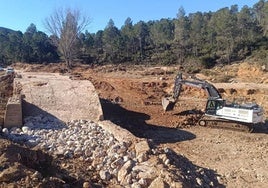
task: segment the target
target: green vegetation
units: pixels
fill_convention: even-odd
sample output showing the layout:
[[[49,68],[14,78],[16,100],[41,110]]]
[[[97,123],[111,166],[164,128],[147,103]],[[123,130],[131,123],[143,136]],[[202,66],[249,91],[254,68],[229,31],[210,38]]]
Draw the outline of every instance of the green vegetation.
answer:
[[[60,60],[58,55],[56,47],[52,44],[50,38],[44,33],[40,31],[37,31],[35,24],[31,24],[27,29],[25,33],[18,31],[13,31],[9,29],[3,28],[0,27],[0,65],[7,65],[14,62],[38,63],[53,62]]]
[[[227,64],[233,61],[242,60],[250,56],[263,61],[268,59],[268,2],[265,0],[261,0],[252,7],[243,6],[241,10],[235,5],[221,9],[215,12],[198,12],[187,15],[182,7],[178,11],[177,18],[173,19],[164,19],[146,22],[143,21],[133,24],[131,18],[127,18],[123,26],[119,30],[115,25],[112,19],[110,19],[105,29],[93,34],[87,31],[77,34],[76,55],[72,59],[88,64],[122,63],[157,64],[162,64],[166,65],[175,64],[181,64],[185,65],[189,64],[191,71],[198,71],[199,69],[212,67],[217,64]],[[34,24],[31,24],[25,33],[13,31],[8,29],[0,28],[0,64],[7,64],[18,61],[22,62],[31,63],[57,62],[60,60],[61,50],[53,42],[56,36],[48,36],[44,33],[37,30]]]

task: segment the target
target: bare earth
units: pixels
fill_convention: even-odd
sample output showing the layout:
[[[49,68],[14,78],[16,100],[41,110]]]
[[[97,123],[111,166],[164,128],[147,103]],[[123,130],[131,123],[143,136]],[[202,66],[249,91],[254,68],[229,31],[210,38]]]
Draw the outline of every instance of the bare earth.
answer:
[[[83,78],[91,80],[100,94],[101,100],[118,101],[120,107],[113,105],[103,104],[105,117],[127,129],[136,136],[151,139],[159,147],[168,147],[173,149],[179,154],[184,156],[195,165],[205,168],[212,169],[223,178],[218,181],[228,187],[267,187],[268,183],[268,124],[256,128],[254,133],[248,133],[231,130],[206,128],[192,125],[197,122],[195,117],[187,115],[183,113],[193,109],[201,111],[204,107],[206,99],[206,94],[198,89],[184,88],[181,100],[173,111],[164,113],[160,104],[161,98],[165,93],[172,90],[174,78],[177,72],[176,67],[174,74],[170,74],[162,69],[154,68],[101,67],[99,69],[83,71],[77,68],[76,72]],[[237,75],[235,83],[215,83],[215,86],[222,92],[223,98],[231,101],[244,102],[256,102],[262,105],[267,113],[268,107],[268,94],[267,73],[261,72],[255,73],[243,64],[239,67],[234,69],[232,73]],[[254,73],[254,80],[250,73]],[[113,113],[109,113],[111,108]],[[225,71],[219,71],[220,74]]]
[[[163,68],[159,67],[149,68],[137,66],[104,66],[94,68],[80,65],[72,70],[72,79],[77,80],[90,80],[95,87],[99,96],[105,119],[111,121],[121,127],[129,131],[138,138],[145,138],[149,140],[153,147],[158,147],[163,148],[168,147],[173,149],[177,154],[182,155],[187,163],[195,166],[197,171],[198,167],[210,170],[221,176],[216,180],[221,184],[227,187],[267,187],[268,183],[268,124],[256,128],[253,133],[248,133],[231,130],[200,127],[195,125],[199,116],[187,114],[190,110],[202,110],[206,101],[206,95],[204,91],[185,87],[180,101],[172,112],[163,112],[160,102],[162,96],[168,93],[172,90],[173,84],[178,68]],[[267,80],[268,76],[267,72],[255,68],[252,70],[247,66],[243,64],[241,66],[229,67],[223,70],[214,70],[219,75],[226,74],[235,75],[234,80],[230,83],[216,83],[215,86],[219,88],[224,98],[237,101],[254,101],[260,104],[264,107],[266,118],[268,115],[268,84]],[[26,67],[21,65],[17,65],[16,69],[22,69],[30,71],[43,71],[54,72],[61,71],[61,67],[57,66],[46,67],[44,66],[38,66]],[[213,81],[214,76],[206,76],[202,74],[197,76]],[[255,74],[254,79],[251,78],[253,73]],[[6,143],[0,145],[3,148]]]

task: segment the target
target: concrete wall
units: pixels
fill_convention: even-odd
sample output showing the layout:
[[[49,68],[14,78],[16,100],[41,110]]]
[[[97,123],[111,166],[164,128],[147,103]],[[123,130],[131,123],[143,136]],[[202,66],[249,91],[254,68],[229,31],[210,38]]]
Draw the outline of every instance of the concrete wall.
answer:
[[[10,98],[9,99],[6,107],[6,111],[4,119],[4,127],[8,128],[15,127],[21,127],[22,125],[22,104],[21,95],[15,95]]]

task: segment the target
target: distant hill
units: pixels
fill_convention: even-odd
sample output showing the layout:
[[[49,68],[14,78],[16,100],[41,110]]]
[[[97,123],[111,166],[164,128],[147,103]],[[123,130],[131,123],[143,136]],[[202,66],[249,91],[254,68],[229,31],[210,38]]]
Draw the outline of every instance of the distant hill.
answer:
[[[5,34],[16,32],[18,32],[11,29],[3,27],[0,27],[0,33]]]

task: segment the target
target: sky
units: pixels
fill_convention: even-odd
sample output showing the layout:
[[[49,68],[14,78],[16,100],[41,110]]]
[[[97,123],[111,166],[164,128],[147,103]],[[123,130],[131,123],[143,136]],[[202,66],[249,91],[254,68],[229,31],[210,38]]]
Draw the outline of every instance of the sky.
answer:
[[[203,12],[207,12],[211,11],[213,12],[225,7],[229,7],[232,5],[238,5],[239,10],[246,5],[250,8],[260,0],[0,0],[0,27],[4,27],[18,31],[19,29],[23,34],[31,23],[35,24],[39,31],[47,32],[44,25],[44,20],[55,12],[55,10],[68,8],[80,10],[82,14],[90,18],[90,23],[86,29],[91,33],[95,33],[99,30],[104,30],[111,18],[114,22],[116,27],[121,28],[127,18],[130,17],[134,24],[140,21],[160,20],[162,18],[176,18],[179,8],[183,7],[187,15],[190,13],[194,13],[198,11]]]

